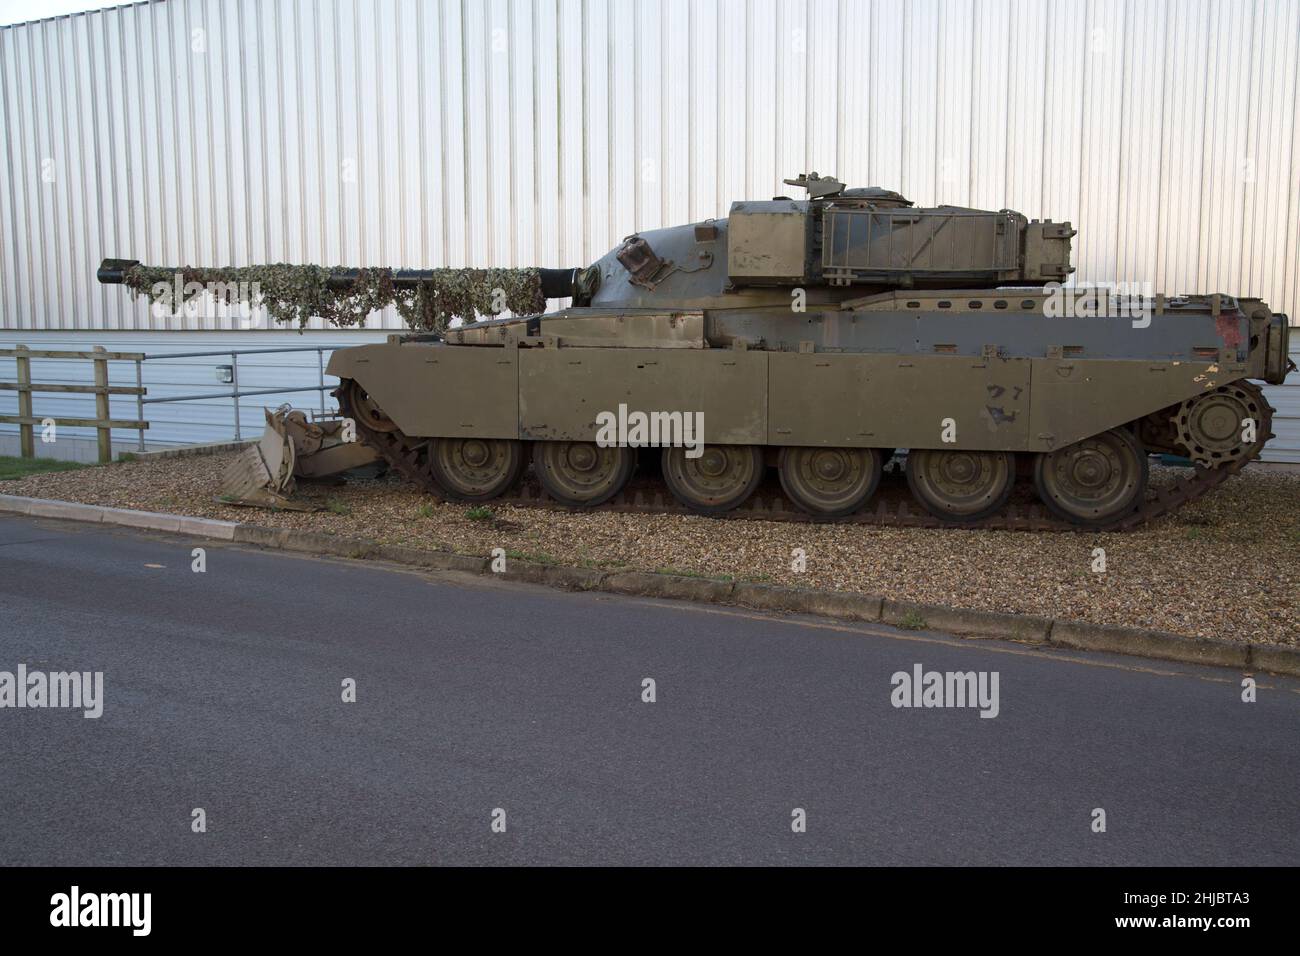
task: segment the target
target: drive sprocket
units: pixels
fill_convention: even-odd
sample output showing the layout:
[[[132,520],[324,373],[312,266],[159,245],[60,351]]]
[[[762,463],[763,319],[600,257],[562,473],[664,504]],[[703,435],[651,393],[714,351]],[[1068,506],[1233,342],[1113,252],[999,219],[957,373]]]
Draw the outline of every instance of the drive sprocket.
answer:
[[[1269,420],[1268,407],[1259,387],[1245,381],[1236,381],[1205,392],[1181,403],[1171,421],[1176,432],[1180,449],[1195,463],[1211,468],[1227,462],[1251,459],[1257,455],[1269,437],[1268,428]]]

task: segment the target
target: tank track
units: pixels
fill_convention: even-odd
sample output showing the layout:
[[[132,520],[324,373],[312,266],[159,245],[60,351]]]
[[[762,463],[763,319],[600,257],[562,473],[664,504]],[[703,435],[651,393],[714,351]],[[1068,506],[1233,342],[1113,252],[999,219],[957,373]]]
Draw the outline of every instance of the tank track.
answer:
[[[818,518],[799,511],[782,493],[756,493],[738,508],[716,518],[723,520],[755,520],[898,527],[1045,532],[1130,531],[1168,514],[1209,493],[1257,458],[1267,441],[1275,437],[1270,428],[1274,410],[1256,384],[1246,383],[1257,395],[1264,413],[1258,429],[1261,437],[1250,454],[1209,469],[1196,465],[1191,476],[1169,486],[1154,490],[1138,509],[1100,528],[1082,527],[1052,515],[1043,506],[1008,504],[1002,511],[978,521],[960,524],[947,523],[905,500],[892,505],[882,500],[851,515],[838,518]],[[350,408],[346,388],[341,387],[332,393],[339,402],[341,414],[354,419],[359,439],[379,452],[390,467],[438,500],[448,501],[426,468],[424,441],[407,438],[400,430],[377,431],[365,425]],[[511,493],[492,499],[493,504],[571,512],[602,512],[699,516],[665,491],[625,490],[600,506],[576,509],[553,500],[543,489],[533,493],[520,482]]]

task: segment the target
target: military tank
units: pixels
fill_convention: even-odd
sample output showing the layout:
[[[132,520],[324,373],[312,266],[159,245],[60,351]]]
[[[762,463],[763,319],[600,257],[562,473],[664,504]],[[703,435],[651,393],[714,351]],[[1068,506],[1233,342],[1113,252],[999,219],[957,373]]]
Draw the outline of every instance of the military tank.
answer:
[[[607,508],[878,523],[1040,529],[1133,527],[1203,495],[1258,456],[1271,434],[1272,411],[1256,381],[1281,383],[1288,372],[1288,320],[1259,300],[1228,295],[1128,296],[1118,309],[1068,305],[1072,224],[1029,219],[1015,211],[916,206],[895,191],[854,187],[813,173],[786,180],[807,196],[733,203],[728,218],[636,233],[588,267],[540,271],[544,295],[573,301],[559,312],[471,322],[436,333],[394,335],[385,343],[339,349],[329,361],[341,413],[355,422],[358,438],[405,476],[442,499],[571,508]],[[873,501],[886,463],[902,461],[914,506]],[[1186,478],[1148,490],[1148,457],[1159,453],[1191,460]],[[656,449],[663,487],[625,491],[648,447]],[[1030,482],[1042,507],[1009,504],[1018,477]],[[100,280],[118,282],[131,260],[108,260]],[[420,270],[392,274],[395,284],[421,282]],[[340,269],[330,281],[345,288],[355,273]],[[520,482],[530,465],[536,482]]]

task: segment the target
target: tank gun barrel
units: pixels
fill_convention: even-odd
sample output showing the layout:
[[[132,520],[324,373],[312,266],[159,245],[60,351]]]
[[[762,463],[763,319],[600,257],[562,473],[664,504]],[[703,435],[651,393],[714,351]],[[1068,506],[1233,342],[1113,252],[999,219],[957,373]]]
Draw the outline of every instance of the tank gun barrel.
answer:
[[[547,298],[567,298],[574,295],[578,269],[564,269],[539,268],[542,294]],[[132,268],[140,265],[139,260],[119,259],[104,259],[95,274],[101,284],[125,284],[127,272]],[[434,278],[435,270],[403,269],[392,271],[393,286],[400,289],[410,289]],[[341,292],[353,286],[362,271],[354,268],[333,269],[326,281],[327,287]]]

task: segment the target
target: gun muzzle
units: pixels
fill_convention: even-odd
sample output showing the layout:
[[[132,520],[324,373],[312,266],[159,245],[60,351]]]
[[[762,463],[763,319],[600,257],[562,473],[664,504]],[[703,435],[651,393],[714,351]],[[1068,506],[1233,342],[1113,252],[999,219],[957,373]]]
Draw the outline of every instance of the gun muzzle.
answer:
[[[98,281],[103,284],[122,284],[127,270],[139,264],[138,260],[114,259],[104,259],[97,271],[96,276]]]

